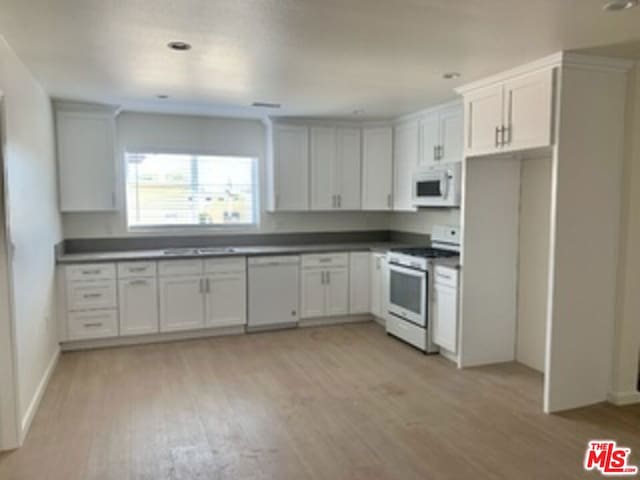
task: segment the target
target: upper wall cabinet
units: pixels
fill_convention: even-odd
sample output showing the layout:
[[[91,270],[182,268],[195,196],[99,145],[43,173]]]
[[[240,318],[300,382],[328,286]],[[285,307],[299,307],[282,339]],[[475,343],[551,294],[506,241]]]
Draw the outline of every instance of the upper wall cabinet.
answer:
[[[428,111],[419,119],[420,146],[419,161],[420,165],[430,165],[438,163],[461,161],[463,156],[463,140],[464,136],[463,107],[461,103],[455,103]]]
[[[313,126],[311,132],[311,210],[359,210],[361,206],[361,133],[359,128],[353,128],[326,126]]]
[[[419,150],[419,125],[417,120],[411,120],[395,126],[394,133],[394,182],[393,209],[396,211],[415,211],[416,209],[412,203],[412,178],[413,172],[418,164]]]
[[[115,129],[114,110],[82,108],[77,110],[56,106],[56,111],[60,211],[65,212],[102,211],[114,210],[116,206],[115,189]]]
[[[290,125],[275,125],[273,129],[270,171],[272,176],[271,181],[271,188],[270,209],[280,211],[303,211],[309,209],[309,130],[306,126]]]
[[[386,126],[367,127],[362,130],[362,209],[382,211],[391,209],[393,205],[393,152],[392,129]]]
[[[508,152],[548,146],[552,144],[553,93],[554,73],[550,68],[543,71],[527,74],[481,88],[464,91],[464,99],[466,116],[465,129],[465,156],[475,156],[495,153]]]

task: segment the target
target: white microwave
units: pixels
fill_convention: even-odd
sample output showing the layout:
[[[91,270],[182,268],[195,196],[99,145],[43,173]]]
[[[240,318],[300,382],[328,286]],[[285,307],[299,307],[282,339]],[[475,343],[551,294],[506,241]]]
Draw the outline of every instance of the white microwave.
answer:
[[[415,207],[455,207],[460,206],[461,198],[461,162],[418,168],[413,174],[412,191],[412,202]]]

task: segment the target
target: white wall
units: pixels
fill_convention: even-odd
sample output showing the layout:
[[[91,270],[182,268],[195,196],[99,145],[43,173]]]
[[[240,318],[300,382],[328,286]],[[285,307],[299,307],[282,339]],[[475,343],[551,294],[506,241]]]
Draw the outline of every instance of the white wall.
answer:
[[[430,234],[434,225],[460,225],[460,210],[451,208],[423,208],[413,213],[409,212],[393,213],[390,218],[389,229],[394,230],[422,234]]]
[[[259,162],[262,201],[260,228],[246,232],[254,233],[388,229],[390,215],[383,213],[350,213],[346,212],[328,213],[309,212],[299,213],[269,213],[263,210],[266,204],[265,167],[266,144],[265,127],[259,120],[230,119],[126,112],[119,115],[116,124],[120,154],[118,156],[118,197],[119,211],[112,213],[97,213],[63,214],[63,226],[65,238],[80,238],[145,235],[141,233],[129,233],[126,226],[122,153],[126,148],[157,147],[202,151],[218,154],[234,154],[258,157]]]
[[[540,372],[544,371],[548,293],[548,288],[551,198],[551,177],[552,157],[526,159],[522,160],[520,184],[520,219],[519,234],[518,311],[516,353],[516,360]]]
[[[640,353],[640,282],[640,64],[638,64],[630,76],[627,107],[626,154],[624,169],[623,200],[618,278],[618,291],[616,337],[616,354],[614,360],[613,400],[622,403],[640,400],[640,395],[636,394],[638,375],[638,361]]]
[[[5,95],[6,129],[5,159],[7,175],[6,186],[8,197],[8,220],[11,239],[15,247],[12,269],[12,281],[17,360],[18,408],[22,428],[26,427],[34,410],[49,367],[57,356],[58,349],[54,301],[54,273],[55,267],[54,246],[61,238],[60,219],[57,210],[54,128],[50,99],[4,41],[0,37],[0,89]]]

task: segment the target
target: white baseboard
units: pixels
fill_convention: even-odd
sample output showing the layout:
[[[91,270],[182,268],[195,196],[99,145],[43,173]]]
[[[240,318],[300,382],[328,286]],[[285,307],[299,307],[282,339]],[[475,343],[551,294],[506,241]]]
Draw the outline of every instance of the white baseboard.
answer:
[[[302,328],[311,327],[335,325],[341,324],[356,323],[367,322],[372,320],[374,318],[369,314],[358,314],[356,315],[312,318],[300,320],[298,326]]]
[[[630,392],[610,392],[607,397],[608,401],[613,404],[617,406],[622,406],[635,404],[640,403],[640,392],[636,391]]]
[[[20,445],[22,445],[29,431],[34,418],[51,377],[57,365],[60,355],[60,349],[57,348],[48,365],[42,377],[34,395],[26,411],[24,416],[21,420],[20,429]]]
[[[191,331],[162,333],[133,336],[128,336],[109,338],[90,340],[70,341],[61,343],[62,351],[70,351],[91,349],[116,347],[169,342],[184,340],[190,340],[221,336],[245,334],[245,325],[239,325],[237,326],[221,327],[210,329],[204,329]]]

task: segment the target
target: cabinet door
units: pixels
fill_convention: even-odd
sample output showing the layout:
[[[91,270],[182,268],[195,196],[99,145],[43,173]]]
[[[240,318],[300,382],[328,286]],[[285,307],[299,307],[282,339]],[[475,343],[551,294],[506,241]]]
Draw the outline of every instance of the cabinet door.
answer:
[[[317,269],[302,270],[301,283],[301,318],[308,318],[321,317],[325,315],[325,270]]]
[[[383,282],[382,262],[384,256],[381,254],[370,254],[370,273],[371,271],[370,280],[370,310],[372,314],[379,318],[382,318]]]
[[[419,141],[420,145],[419,164],[428,166],[435,163],[440,159],[438,158],[440,145],[439,124],[439,116],[437,111],[433,111],[428,113],[419,120]]]
[[[337,131],[337,160],[334,180],[335,192],[338,196],[337,201],[338,208],[342,210],[360,210],[361,206],[361,131],[357,128],[339,128]]]
[[[517,150],[548,146],[552,144],[553,87],[553,71],[549,70],[528,75],[511,80],[505,83],[505,125],[507,129],[505,140],[505,150]]]
[[[160,279],[160,328],[162,332],[205,328],[205,314],[203,280],[201,276],[185,276],[183,277],[165,277]]]
[[[396,211],[415,211],[416,209],[412,204],[412,176],[414,171],[418,164],[418,147],[419,143],[418,126],[417,120],[396,126],[394,130],[394,180],[393,209]]]
[[[337,200],[335,188],[336,166],[337,160],[336,129],[332,127],[311,127],[311,210],[330,210],[337,207]],[[291,177],[291,181],[295,181],[295,177]]]
[[[503,85],[498,85],[481,89],[465,96],[466,121],[465,128],[465,151],[467,156],[479,155],[501,151],[499,130],[503,124]]]
[[[435,284],[434,289],[434,294],[432,300],[432,315],[433,341],[438,345],[453,353],[457,353],[457,289],[452,287]]]
[[[347,315],[349,308],[349,270],[345,268],[326,269],[326,316]]]
[[[444,108],[439,113],[439,128],[440,162],[457,162],[462,161],[463,157],[464,133],[463,108],[462,104]]]
[[[115,201],[115,148],[114,121],[112,113],[57,112],[58,161],[60,192],[60,210],[64,212],[97,211],[114,210],[116,206]]]
[[[281,211],[303,211],[309,209],[309,135],[308,128],[303,126],[279,125],[274,128],[274,173],[275,209]]]
[[[362,182],[362,210],[390,210],[392,206],[393,168],[393,152],[392,131],[391,127],[376,127],[363,129]]]
[[[246,275],[242,272],[233,272],[229,273],[221,273],[210,276],[206,280],[206,327],[222,327],[246,324]]]
[[[349,273],[349,314],[364,314],[370,312],[370,253],[368,252],[350,252]]]
[[[158,295],[157,281],[155,278],[132,278],[118,281],[119,304],[120,335],[124,336],[129,335],[138,335],[155,333],[159,331]]]

